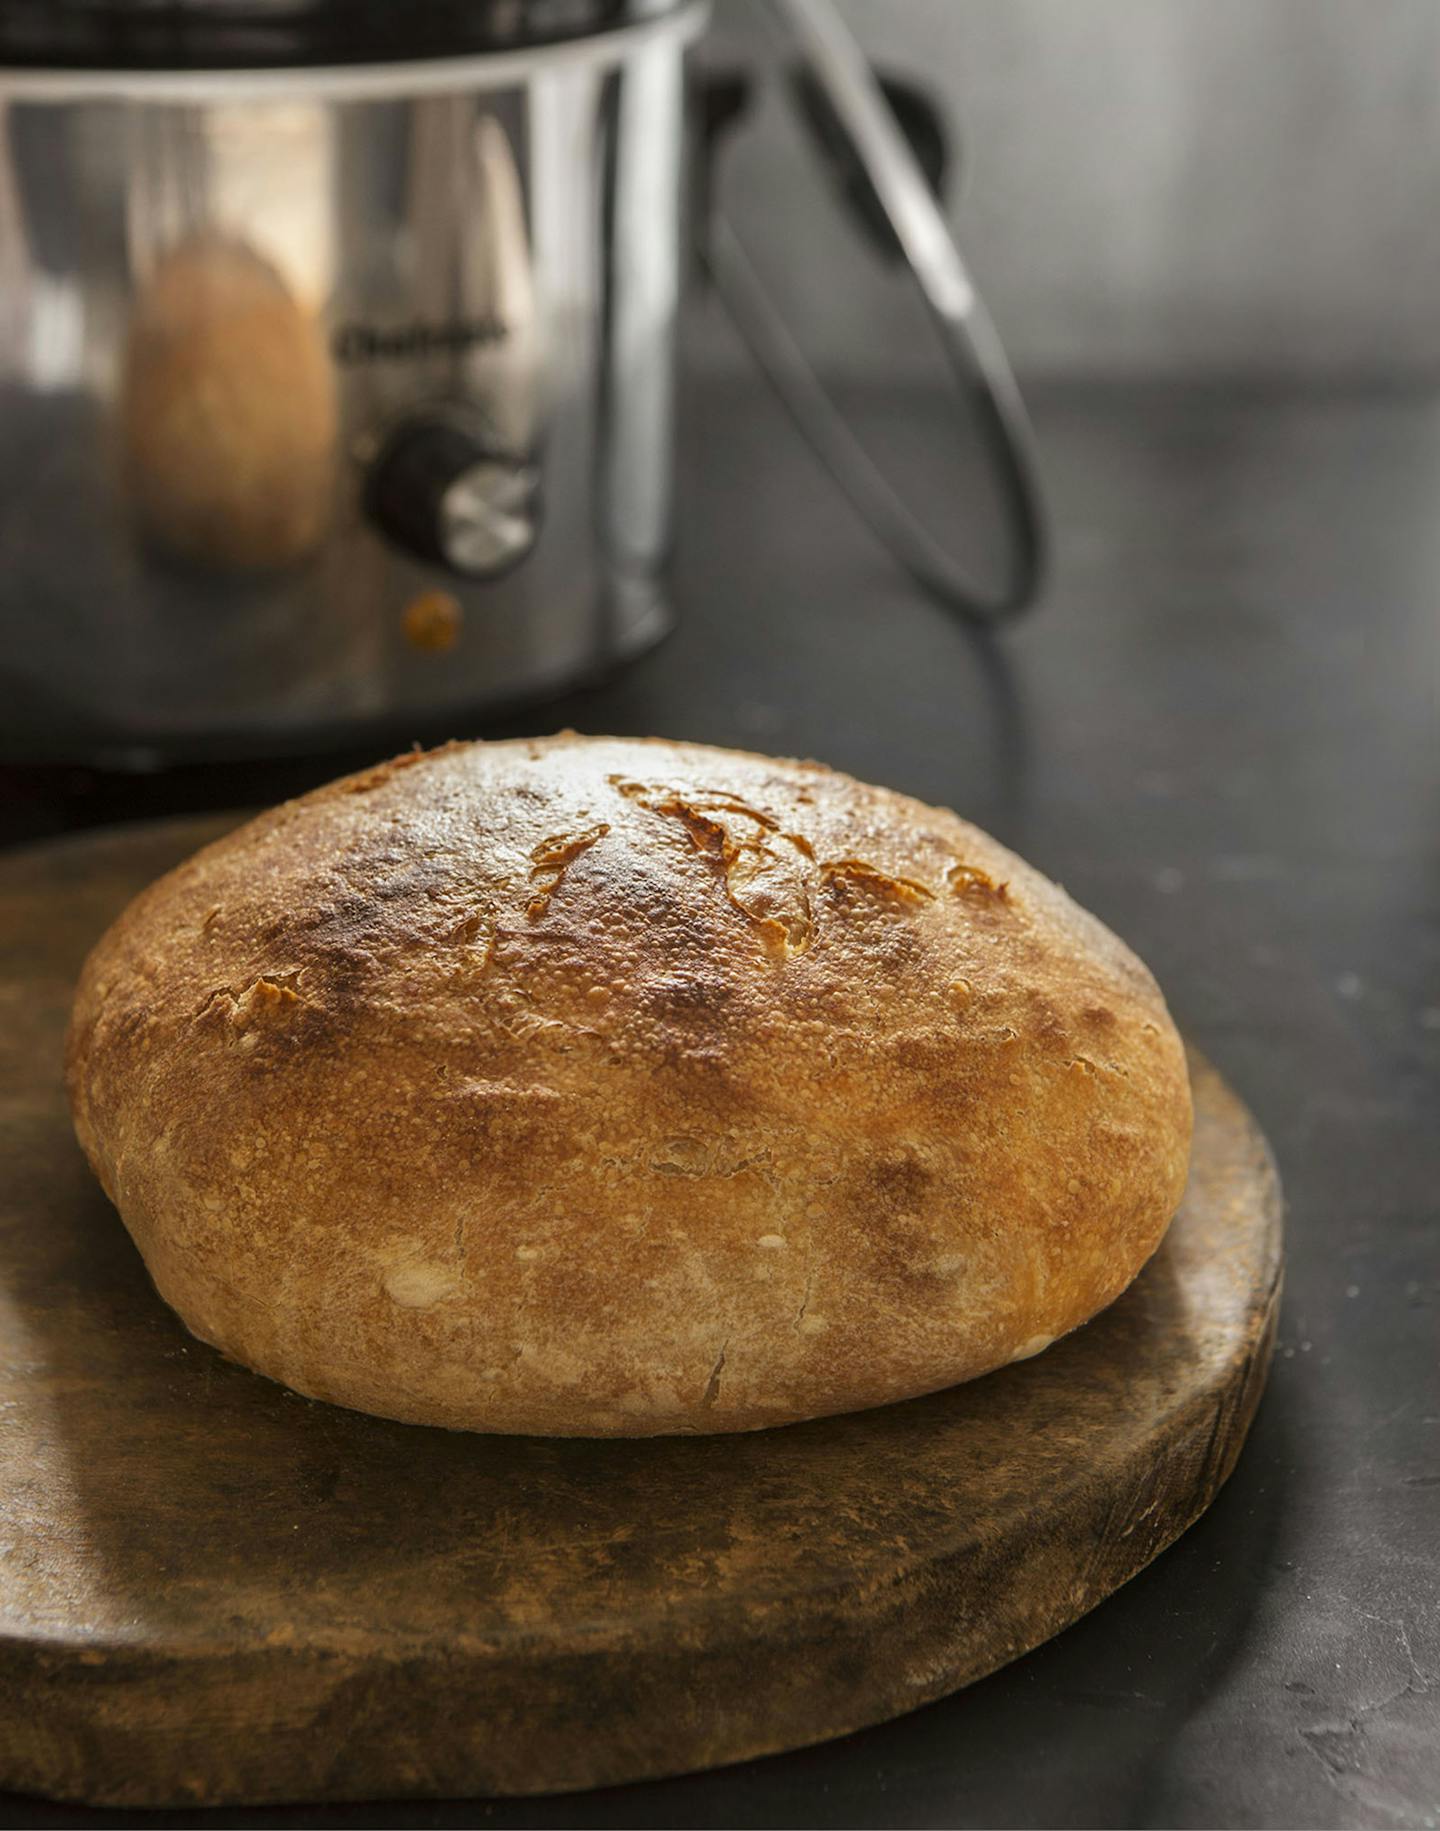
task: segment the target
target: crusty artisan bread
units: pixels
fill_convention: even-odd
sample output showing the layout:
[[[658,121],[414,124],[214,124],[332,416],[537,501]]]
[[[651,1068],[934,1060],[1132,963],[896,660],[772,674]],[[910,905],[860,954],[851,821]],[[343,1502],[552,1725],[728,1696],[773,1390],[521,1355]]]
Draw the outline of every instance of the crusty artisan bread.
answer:
[[[1185,1184],[1191,1117],[1183,1050],[1153,979],[1117,938],[1016,857],[958,817],[817,766],[671,742],[565,736],[410,754],[286,804],[209,847],[140,895],[93,950],[78,989],[68,1052],[77,1133],[165,1298],[199,1337],[299,1392],[408,1421],[491,1431],[608,1435],[750,1429],[902,1399],[1034,1354],[1117,1297],[1159,1243]]]

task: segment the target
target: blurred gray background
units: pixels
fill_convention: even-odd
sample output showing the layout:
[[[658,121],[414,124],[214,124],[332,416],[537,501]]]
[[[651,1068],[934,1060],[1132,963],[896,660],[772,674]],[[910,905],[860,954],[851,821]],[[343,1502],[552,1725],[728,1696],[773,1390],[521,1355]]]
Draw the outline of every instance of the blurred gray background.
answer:
[[[1017,368],[1028,376],[1171,377],[1275,376],[1310,381],[1430,380],[1440,376],[1440,0],[840,0],[848,21],[880,67],[922,82],[941,100],[963,146],[961,181],[949,204],[963,247]],[[717,193],[817,356],[834,370],[929,370],[935,359],[904,283],[855,242],[821,179],[816,154],[795,126],[773,67],[776,51],[748,0],[717,0],[707,58],[769,68],[751,116],[726,145]],[[734,341],[717,331],[710,345],[716,361],[736,359]]]

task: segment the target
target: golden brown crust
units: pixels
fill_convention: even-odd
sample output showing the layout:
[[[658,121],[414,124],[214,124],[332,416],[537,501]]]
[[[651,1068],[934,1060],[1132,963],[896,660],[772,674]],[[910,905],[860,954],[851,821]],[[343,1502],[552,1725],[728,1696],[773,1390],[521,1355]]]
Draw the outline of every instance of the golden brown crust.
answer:
[[[166,1297],[194,1332],[235,1358],[305,1393],[410,1421],[487,1430],[596,1435],[745,1429],[882,1403],[944,1386],[1036,1351],[1113,1300],[1152,1253],[1178,1203],[1187,1170],[1191,1106],[1181,1046],[1152,977],[1114,936],[998,843],[953,815],[811,765],[683,744],[562,736],[409,755],[280,807],[199,854],[137,898],[91,954],[76,997],[68,1065],[77,1132]]]

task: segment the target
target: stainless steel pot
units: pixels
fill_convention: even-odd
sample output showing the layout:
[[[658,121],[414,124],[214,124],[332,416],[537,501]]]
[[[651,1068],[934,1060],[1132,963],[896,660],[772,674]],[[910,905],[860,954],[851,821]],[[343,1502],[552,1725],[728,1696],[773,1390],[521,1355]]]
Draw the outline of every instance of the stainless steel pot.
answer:
[[[397,9],[284,0],[267,11],[192,0],[187,33],[163,37],[174,12],[93,0],[74,17],[111,16],[112,37],[74,43],[17,0],[0,78],[0,744],[7,756],[139,762],[189,754],[287,751],[379,729],[402,730],[557,691],[644,649],[667,629],[675,327],[681,279],[685,48],[705,23],[702,0],[475,0],[438,57],[388,55]],[[907,154],[817,0],[781,0],[827,73],[831,96],[938,314],[975,358],[973,304],[934,263],[936,210],[904,168]],[[908,535],[808,395],[737,247],[719,239],[716,269],[761,356],[840,475],[896,545]],[[1034,483],[1014,459],[1017,409],[983,346],[979,364],[1027,513]]]

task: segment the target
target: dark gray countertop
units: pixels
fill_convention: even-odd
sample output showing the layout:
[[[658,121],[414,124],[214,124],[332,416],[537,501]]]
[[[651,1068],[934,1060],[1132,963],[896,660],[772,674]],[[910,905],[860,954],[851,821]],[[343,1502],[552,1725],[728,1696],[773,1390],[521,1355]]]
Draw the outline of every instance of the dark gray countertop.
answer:
[[[1090,389],[1041,393],[1035,403],[1058,522],[1058,566],[1048,603],[1000,646],[975,642],[896,577],[758,390],[697,389],[689,413],[678,635],[609,687],[508,726],[651,732],[811,756],[959,810],[1015,846],[1125,935],[1155,969],[1182,1024],[1250,1101],[1276,1148],[1290,1202],[1288,1291],[1271,1385],[1238,1472],[1209,1515],[1141,1577],[1056,1641],[958,1697],[825,1747],[700,1777],[563,1799],[215,1813],[215,1825],[1434,1826],[1440,1819],[1440,1339],[1437,1323],[1440,1045],[1440,402],[1400,395]],[[90,821],[273,798],[336,772],[335,762],[187,772],[133,783],[68,772],[0,772],[0,835],[14,841]],[[870,403],[918,458],[939,450],[938,406],[893,395]],[[10,1800],[0,1822],[39,1825],[178,1822]]]

